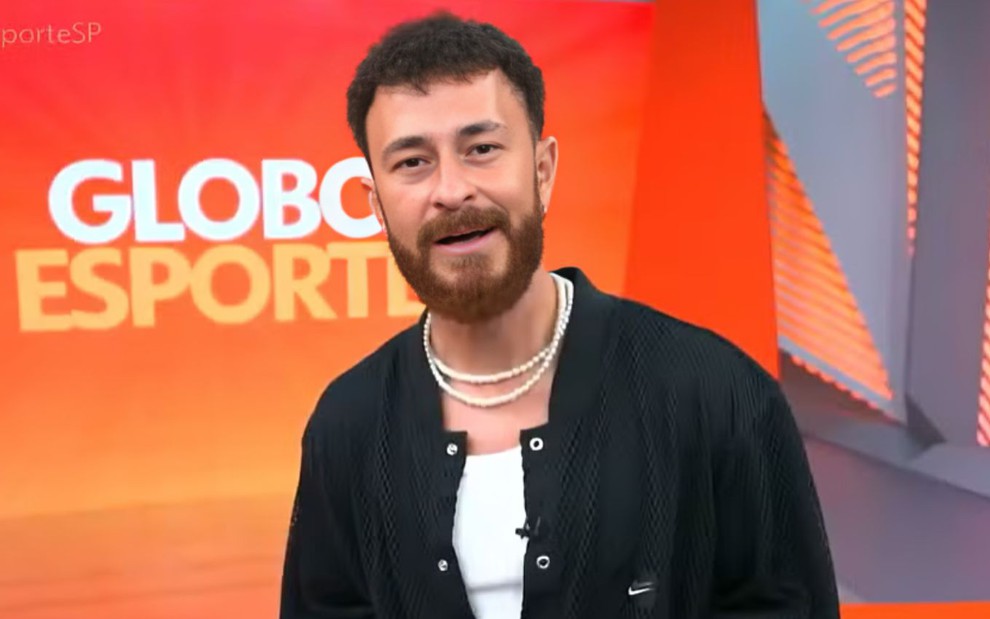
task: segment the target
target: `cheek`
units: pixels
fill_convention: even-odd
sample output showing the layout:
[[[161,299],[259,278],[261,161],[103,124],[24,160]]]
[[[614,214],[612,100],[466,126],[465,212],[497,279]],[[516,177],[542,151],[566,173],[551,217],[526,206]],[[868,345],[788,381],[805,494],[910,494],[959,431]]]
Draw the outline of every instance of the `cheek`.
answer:
[[[518,220],[530,214],[534,208],[534,204],[538,201],[532,178],[523,178],[518,177],[496,189],[492,195],[496,202],[508,211],[514,220]]]
[[[383,214],[388,226],[389,234],[401,238],[415,237],[426,211],[423,207],[424,202],[412,192],[389,191],[385,192],[379,192],[380,203]]]
[[[399,217],[388,216],[388,235],[392,238],[401,241],[405,246],[412,247],[415,245],[419,227],[418,223]]]
[[[480,178],[476,184],[486,196],[512,210],[516,210],[520,205],[532,201],[534,193],[534,174],[531,168],[516,164],[496,169],[486,170],[484,175]]]

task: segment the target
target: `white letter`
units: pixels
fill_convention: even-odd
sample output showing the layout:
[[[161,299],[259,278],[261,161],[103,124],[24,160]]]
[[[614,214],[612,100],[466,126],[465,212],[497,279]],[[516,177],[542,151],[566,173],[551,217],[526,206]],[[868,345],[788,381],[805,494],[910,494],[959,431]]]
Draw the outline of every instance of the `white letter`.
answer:
[[[78,38],[72,40],[72,44],[80,44],[84,42],[86,36],[82,29],[82,22],[75,22],[72,27],[73,31],[78,35]]]
[[[320,190],[320,203],[324,218],[331,227],[342,235],[352,238],[359,239],[373,236],[381,231],[381,227],[373,213],[361,219],[352,218],[344,211],[341,199],[341,192],[345,183],[352,178],[370,177],[371,173],[366,161],[363,157],[352,157],[339,162],[329,169],[323,179]]]
[[[242,236],[254,225],[260,212],[260,200],[259,193],[255,180],[248,170],[236,162],[225,159],[208,159],[198,163],[188,170],[181,180],[178,192],[178,203],[180,214],[187,227],[204,239],[215,241],[230,241]],[[238,205],[235,215],[227,221],[217,222],[208,219],[203,212],[199,197],[203,185],[214,179],[225,179],[234,186],[238,194]]]
[[[92,207],[95,212],[110,213],[110,218],[102,224],[92,225],[85,223],[78,218],[73,207],[73,194],[80,184],[89,179],[104,179],[122,183],[123,177],[122,166],[115,161],[105,160],[82,160],[68,165],[57,174],[50,185],[48,196],[49,212],[57,228],[66,236],[80,243],[93,245],[109,243],[120,237],[127,229],[130,223],[132,206],[131,198],[127,195],[93,196]]]
[[[184,240],[185,236],[182,224],[177,222],[167,223],[158,222],[155,170],[154,160],[134,160],[132,166],[133,206],[135,225],[135,237],[137,242],[142,243],[167,242],[175,242]]]
[[[265,239],[301,239],[313,233],[319,227],[321,219],[320,206],[310,195],[316,187],[317,179],[315,170],[306,161],[286,159],[262,160],[262,194],[264,233]],[[300,214],[298,221],[290,224],[286,222],[286,210],[288,206],[294,207]],[[284,187],[284,176],[293,176],[296,180],[296,186],[288,191]]]

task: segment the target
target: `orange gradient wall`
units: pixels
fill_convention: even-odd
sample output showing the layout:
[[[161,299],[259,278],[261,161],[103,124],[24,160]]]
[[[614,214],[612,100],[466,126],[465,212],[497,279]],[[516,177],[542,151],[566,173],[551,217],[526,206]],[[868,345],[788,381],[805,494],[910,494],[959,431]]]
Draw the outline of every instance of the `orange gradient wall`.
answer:
[[[635,211],[631,231],[627,291],[631,296],[723,334],[744,349],[774,374],[778,368],[762,136],[763,132],[755,3],[723,0],[712,3],[676,0],[658,3],[652,43],[651,81],[640,149]]]
[[[334,166],[358,155],[344,120],[344,92],[357,61],[387,26],[442,6],[498,24],[529,50],[547,79],[547,133],[559,137],[561,164],[547,227],[547,266],[579,265],[607,292],[625,293],[722,332],[774,370],[776,361],[769,235],[764,180],[753,2],[722,1],[718,11],[689,0],[653,3],[389,0],[138,2],[46,0],[5,6],[0,29],[15,29],[15,40],[1,49],[0,146],[0,365],[1,376],[0,618],[269,617],[276,615],[279,570],[303,424],[325,383],[413,320],[418,309],[391,265],[380,233],[357,239],[325,223],[295,239],[264,234],[263,214],[238,232],[239,204],[277,204],[279,194],[299,188],[305,199],[320,199],[320,183]],[[360,219],[369,213],[356,179],[327,190],[324,218]],[[207,238],[176,225],[189,218],[190,190],[228,238]],[[77,163],[92,160],[121,177],[82,181],[72,193],[54,180]],[[48,209],[68,194],[77,227],[108,239],[81,241],[60,230]],[[208,160],[240,181],[211,180],[198,189],[196,171]],[[306,209],[288,208],[285,226],[302,225]],[[279,164],[298,172],[293,179],[271,175]]]
[[[318,222],[365,218],[370,213],[357,179],[321,193],[321,182],[337,165],[359,155],[346,126],[344,91],[359,59],[389,25],[443,6],[433,1],[134,3],[99,0],[86,4],[52,0],[5,7],[0,28],[24,28],[0,55],[2,137],[0,141],[0,290],[1,391],[0,496],[0,618],[269,617],[276,615],[279,574],[303,425],[325,383],[412,321],[419,310],[389,262],[383,236]],[[463,1],[445,5],[459,13],[495,22],[523,43],[546,73],[547,133],[559,137],[562,162],[547,229],[547,267],[580,264],[601,288],[619,293],[624,277],[647,68],[651,5],[572,2],[484,3]],[[262,216],[237,231],[239,207],[278,205],[279,194],[297,189],[316,207],[318,228],[294,238],[277,238]],[[66,173],[90,160],[89,168],[120,177],[81,181],[73,192]],[[175,227],[194,216],[197,196],[204,215],[220,226]],[[205,165],[238,181],[195,179]],[[310,216],[291,206],[283,223],[291,229]],[[295,177],[273,175],[277,166],[293,169]]]
[[[85,44],[13,44],[2,51],[4,94],[0,101],[4,127],[0,286],[0,336],[4,426],[0,462],[5,480],[0,517],[286,492],[295,481],[298,437],[304,420],[324,383],[412,320],[418,311],[388,260],[383,235],[350,239],[325,224],[301,239],[265,239],[261,219],[236,239],[206,241],[187,229],[183,242],[141,242],[155,197],[159,223],[181,223],[178,195],[185,175],[203,160],[222,158],[241,168],[262,202],[277,183],[262,186],[264,162],[289,159],[311,168],[318,182],[334,164],[359,155],[345,124],[344,91],[359,58],[387,25],[440,6],[430,2],[152,3],[95,2],[82,11],[69,2],[21,5],[6,23],[64,26],[97,23],[101,31]],[[529,6],[464,2],[453,8],[501,24],[527,46],[548,77],[547,132],[559,136],[563,161],[548,233],[548,263],[581,263],[600,286],[617,292],[623,280],[651,7],[552,2]],[[47,211],[56,176],[69,165],[94,158],[121,164],[123,179],[82,181],[74,195],[74,210],[83,222],[95,226],[114,218],[94,210],[93,198],[134,194],[135,220],[112,242],[87,245],[62,234]],[[221,222],[236,215],[240,200],[231,182],[207,181],[200,195],[205,215]],[[341,192],[344,210],[356,218],[369,214],[357,180],[351,180]]]

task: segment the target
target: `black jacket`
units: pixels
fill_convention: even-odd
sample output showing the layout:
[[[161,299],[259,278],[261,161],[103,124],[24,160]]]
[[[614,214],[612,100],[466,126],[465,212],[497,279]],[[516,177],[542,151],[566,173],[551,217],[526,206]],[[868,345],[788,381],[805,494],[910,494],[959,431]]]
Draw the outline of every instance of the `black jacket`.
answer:
[[[800,437],[779,385],[752,360],[720,337],[638,304],[597,291],[579,270],[557,271],[575,283],[573,311],[552,388],[547,425],[522,431],[525,501],[530,536],[525,559],[523,618],[830,619],[839,617],[835,580],[818,501]],[[281,618],[465,619],[472,616],[452,542],[455,501],[465,455],[466,436],[443,428],[438,388],[428,368],[422,346],[422,319],[328,385],[304,431],[301,470],[285,556],[281,605]]]

